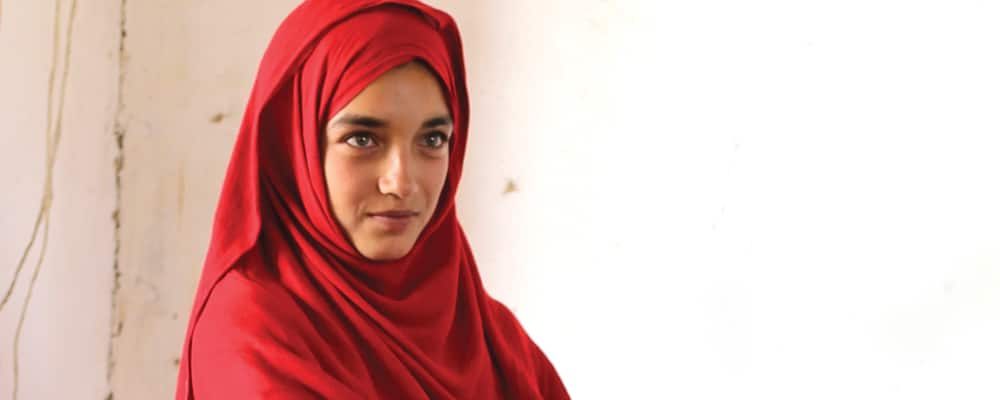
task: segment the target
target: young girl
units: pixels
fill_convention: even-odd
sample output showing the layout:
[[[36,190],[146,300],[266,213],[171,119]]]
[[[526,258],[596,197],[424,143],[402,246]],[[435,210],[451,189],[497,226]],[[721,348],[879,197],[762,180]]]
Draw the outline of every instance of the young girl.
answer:
[[[461,43],[455,22],[447,14],[412,0],[306,0],[282,22],[263,58],[231,159],[216,214],[211,242],[191,316],[178,379],[176,399],[569,399],[567,392],[552,365],[508,309],[485,293],[470,246],[457,219],[454,202],[468,137],[469,108]]]

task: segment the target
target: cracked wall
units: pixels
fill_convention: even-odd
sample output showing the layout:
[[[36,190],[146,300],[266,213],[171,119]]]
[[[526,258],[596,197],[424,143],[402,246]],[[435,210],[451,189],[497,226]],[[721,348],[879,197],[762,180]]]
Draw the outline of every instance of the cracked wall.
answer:
[[[111,378],[115,399],[161,399],[171,397],[189,311],[207,244],[215,205],[229,155],[259,59],[275,27],[298,2],[289,0],[255,3],[252,8],[242,1],[158,0],[126,3],[123,16],[125,37],[121,111],[118,123],[123,136],[124,159],[121,172],[120,248],[118,262],[120,288],[116,295],[116,329],[113,341],[113,367]]]
[[[38,399],[61,398],[102,398],[107,394],[106,365],[110,331],[111,269],[113,262],[113,213],[115,206],[112,161],[116,153],[112,132],[117,101],[118,1],[55,0],[40,2],[3,2],[0,14],[0,171],[1,197],[0,239],[0,294],[5,298],[0,314],[0,398]],[[52,384],[52,376],[59,376],[59,384]]]

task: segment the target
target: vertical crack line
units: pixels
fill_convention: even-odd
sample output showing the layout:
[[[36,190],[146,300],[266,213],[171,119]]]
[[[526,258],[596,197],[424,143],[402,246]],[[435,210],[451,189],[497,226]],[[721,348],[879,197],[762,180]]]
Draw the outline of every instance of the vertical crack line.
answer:
[[[19,275],[33,246],[36,239],[39,228],[46,212],[44,204],[46,200],[43,193],[42,203],[39,208],[30,240],[24,250],[15,270],[14,276],[3,298],[0,302],[0,313],[6,305],[14,289],[15,285],[18,280]]]
[[[14,378],[12,399],[17,400],[19,373],[19,350],[20,338],[36,283],[47,252],[53,195],[53,175],[58,146],[61,140],[62,132],[62,126],[69,74],[71,63],[73,32],[76,16],[77,0],[71,0],[70,11],[66,32],[66,43],[63,49],[62,60],[63,66],[59,88],[59,105],[53,129],[52,107],[54,92],[55,73],[59,59],[61,15],[62,1],[56,0],[55,9],[53,59],[50,69],[46,132],[46,172],[43,197],[40,209],[40,218],[36,220],[36,228],[25,252],[27,254],[34,243],[37,232],[37,225],[44,217],[44,228],[42,236],[42,244],[36,265],[30,280],[15,332],[13,358],[13,366]],[[23,266],[24,256],[21,261],[18,270]]]
[[[112,399],[114,390],[112,380],[115,369],[115,354],[114,350],[116,339],[121,335],[122,321],[118,314],[118,294],[121,287],[120,256],[121,222],[121,199],[122,195],[121,184],[122,173],[124,162],[124,138],[126,130],[122,121],[122,116],[124,112],[124,91],[126,60],[125,45],[126,38],[127,0],[121,0],[119,7],[119,24],[117,100],[116,109],[113,117],[114,135],[116,150],[116,156],[114,160],[115,198],[114,210],[112,216],[114,227],[113,239],[114,245],[112,266],[113,270],[111,300],[111,333],[108,346],[106,365],[106,378],[109,392],[107,398]]]
[[[23,326],[35,285],[37,279],[43,263],[48,243],[49,236],[50,214],[46,213],[45,217],[44,230],[41,248],[40,255],[29,284],[25,300],[23,304],[14,337],[13,382],[12,388],[13,392],[12,399],[17,400],[19,377],[19,344]]]
[[[56,0],[53,25],[53,43],[51,57],[51,62],[48,79],[48,88],[46,108],[46,126],[45,130],[46,146],[46,169],[49,168],[52,143],[51,137],[52,125],[52,109],[55,86],[55,80],[58,62],[58,55],[61,42],[61,1]],[[48,172],[47,172],[37,218],[30,239],[15,270],[14,276],[4,297],[0,304],[0,312],[9,299],[15,287],[28,256],[35,243],[40,225],[45,215],[48,211],[46,205],[49,201],[50,194]]]

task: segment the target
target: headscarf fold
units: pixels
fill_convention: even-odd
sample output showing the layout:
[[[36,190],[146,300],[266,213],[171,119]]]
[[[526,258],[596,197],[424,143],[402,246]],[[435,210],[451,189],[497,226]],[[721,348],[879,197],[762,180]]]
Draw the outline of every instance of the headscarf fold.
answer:
[[[566,399],[570,398],[551,363],[527,335],[511,312],[485,292],[468,242],[457,218],[454,203],[468,136],[469,108],[461,41],[456,24],[449,15],[413,0],[307,0],[294,10],[279,27],[263,57],[234,148],[215,216],[211,241],[190,318],[179,371],[176,398],[471,399]],[[391,69],[413,61],[421,62],[438,77],[454,123],[447,178],[434,214],[409,254],[398,260],[377,263],[360,255],[336,222],[329,206],[327,184],[335,191],[337,182],[326,182],[320,146],[326,122],[375,79]]]

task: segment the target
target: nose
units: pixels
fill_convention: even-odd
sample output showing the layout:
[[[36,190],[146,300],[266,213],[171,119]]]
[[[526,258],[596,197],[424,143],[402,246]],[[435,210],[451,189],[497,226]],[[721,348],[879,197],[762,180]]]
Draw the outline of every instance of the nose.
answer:
[[[379,191],[383,194],[388,195],[392,195],[400,199],[404,199],[413,194],[417,186],[414,180],[412,168],[412,162],[406,151],[397,148],[390,152],[385,161],[383,171],[378,180]]]

